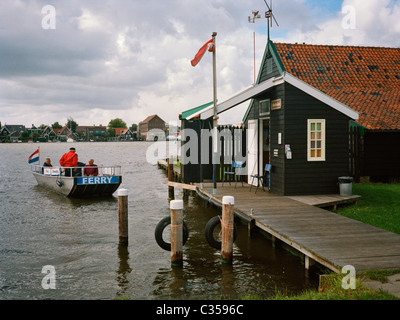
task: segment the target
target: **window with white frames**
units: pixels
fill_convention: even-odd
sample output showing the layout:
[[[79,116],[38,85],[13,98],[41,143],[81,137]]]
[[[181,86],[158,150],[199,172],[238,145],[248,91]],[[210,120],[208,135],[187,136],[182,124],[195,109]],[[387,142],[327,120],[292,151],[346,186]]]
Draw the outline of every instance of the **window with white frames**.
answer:
[[[325,133],[325,119],[308,119],[307,130],[307,136],[308,134],[307,143],[307,157],[308,161],[325,161],[326,138]]]
[[[268,99],[269,100],[264,100],[259,102],[259,115],[269,115],[270,111],[270,100]]]

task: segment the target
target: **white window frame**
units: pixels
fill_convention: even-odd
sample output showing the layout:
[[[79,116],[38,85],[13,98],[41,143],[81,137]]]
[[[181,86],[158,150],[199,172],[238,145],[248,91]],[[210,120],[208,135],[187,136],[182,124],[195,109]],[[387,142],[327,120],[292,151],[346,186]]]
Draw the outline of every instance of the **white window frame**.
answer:
[[[307,122],[307,160],[310,161],[326,161],[326,120],[324,119],[308,119]],[[311,127],[312,123],[319,124],[317,123],[321,124],[321,138],[319,139],[316,138],[314,139],[311,138],[312,131],[311,133]],[[316,156],[312,157],[311,154],[311,150],[313,149],[317,150],[320,149],[321,151],[321,155],[320,157]],[[316,147],[312,148],[312,142],[313,140],[317,141],[318,140],[322,141],[321,142],[321,147],[319,148]]]
[[[260,100],[259,103],[259,115],[262,116],[269,116],[270,114],[271,103],[270,99],[266,99],[264,100]],[[269,111],[267,112],[261,112],[261,107],[262,103],[265,103],[263,102],[268,102],[269,106]]]

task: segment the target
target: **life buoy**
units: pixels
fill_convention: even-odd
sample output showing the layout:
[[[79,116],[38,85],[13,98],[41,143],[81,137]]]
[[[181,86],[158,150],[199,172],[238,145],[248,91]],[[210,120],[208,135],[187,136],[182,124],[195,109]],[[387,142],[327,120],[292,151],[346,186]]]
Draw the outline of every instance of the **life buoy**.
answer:
[[[163,249],[167,251],[171,251],[171,244],[164,241],[163,236],[163,232],[166,227],[171,224],[171,218],[172,217],[168,216],[159,221],[155,229],[155,238],[158,245]],[[189,235],[188,229],[185,221],[183,221],[183,245],[186,243]]]
[[[214,230],[216,226],[221,224],[220,217],[221,216],[215,216],[208,221],[205,228],[205,237],[210,246],[216,249],[221,250],[222,245],[221,241],[216,240],[214,237]],[[234,222],[234,233],[233,237],[234,237],[233,241],[235,241],[237,236],[236,225]]]

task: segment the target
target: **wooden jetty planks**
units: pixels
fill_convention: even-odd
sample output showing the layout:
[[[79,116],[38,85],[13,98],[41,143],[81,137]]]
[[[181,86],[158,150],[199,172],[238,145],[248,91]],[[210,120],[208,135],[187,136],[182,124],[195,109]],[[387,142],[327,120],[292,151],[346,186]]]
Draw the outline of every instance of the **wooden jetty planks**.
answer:
[[[235,196],[235,208],[250,217],[251,212],[257,226],[296,249],[307,256],[335,271],[340,272],[342,267],[348,264],[353,265],[357,271],[383,269],[400,268],[400,235],[324,210],[318,207],[324,205],[323,200],[330,204],[356,201],[360,197],[356,196],[345,197],[337,195],[301,197],[287,197],[274,195],[259,189],[257,193],[250,192],[248,186],[244,187],[220,186],[216,195],[209,194],[209,187],[204,187],[200,192],[220,202],[224,195]]]
[[[298,196],[288,196],[288,198],[308,204],[313,206],[322,207],[334,206],[336,205],[348,203],[351,201],[353,202],[357,202],[361,197],[357,195],[347,196],[335,195],[332,194],[328,195],[320,195]]]
[[[184,189],[189,190],[196,191],[197,187],[194,185],[185,184],[171,181],[168,181],[168,186],[170,186]]]

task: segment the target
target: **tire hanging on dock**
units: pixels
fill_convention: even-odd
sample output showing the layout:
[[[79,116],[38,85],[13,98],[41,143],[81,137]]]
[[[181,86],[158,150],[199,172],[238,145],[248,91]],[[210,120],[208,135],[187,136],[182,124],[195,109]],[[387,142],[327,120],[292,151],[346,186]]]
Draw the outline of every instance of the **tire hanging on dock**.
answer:
[[[215,216],[208,221],[205,228],[205,237],[210,246],[216,249],[221,250],[222,245],[221,241],[216,240],[214,237],[214,230],[216,226],[221,225],[221,219],[223,219],[219,216]],[[236,225],[234,222],[234,230],[233,241],[235,241],[237,236]]]
[[[163,232],[166,227],[171,224],[171,218],[172,217],[168,216],[160,220],[155,229],[155,238],[158,245],[163,249],[167,251],[171,251],[171,244],[164,241],[163,236]],[[182,243],[184,246],[187,241],[189,235],[188,228],[185,221],[183,221],[183,241]]]

